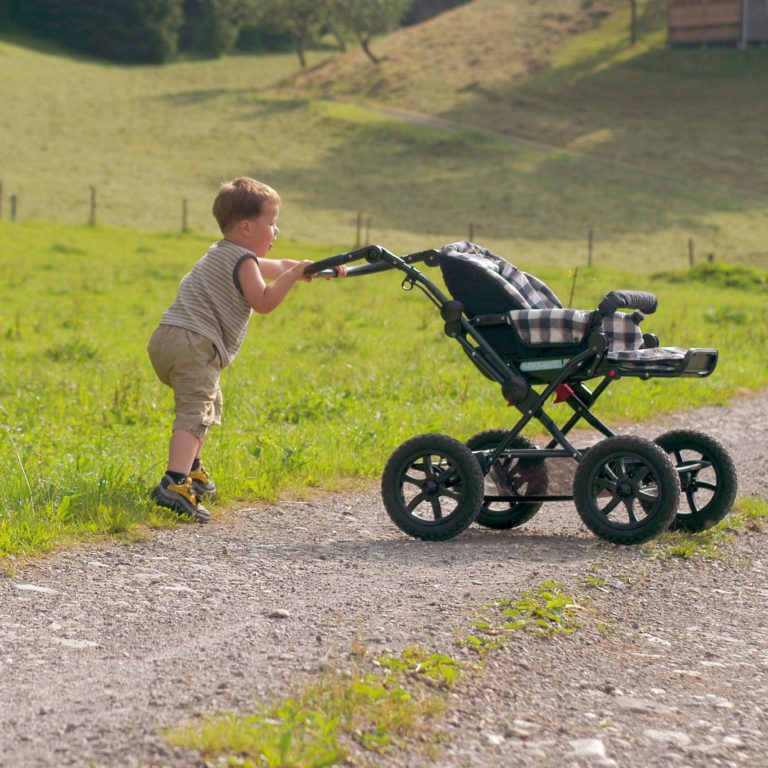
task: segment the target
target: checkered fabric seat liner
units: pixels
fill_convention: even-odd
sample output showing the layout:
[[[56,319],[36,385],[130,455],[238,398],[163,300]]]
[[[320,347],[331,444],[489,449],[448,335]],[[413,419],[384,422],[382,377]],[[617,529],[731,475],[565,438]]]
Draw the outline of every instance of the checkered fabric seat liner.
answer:
[[[586,335],[592,324],[594,315],[592,311],[568,309],[540,309],[538,310],[514,310],[506,313],[505,319],[515,330],[522,341],[530,346],[568,344],[578,344],[584,341]],[[642,334],[636,321],[632,315],[617,312],[605,318],[600,329],[608,338],[608,356],[623,356],[630,352],[638,350],[642,343]]]

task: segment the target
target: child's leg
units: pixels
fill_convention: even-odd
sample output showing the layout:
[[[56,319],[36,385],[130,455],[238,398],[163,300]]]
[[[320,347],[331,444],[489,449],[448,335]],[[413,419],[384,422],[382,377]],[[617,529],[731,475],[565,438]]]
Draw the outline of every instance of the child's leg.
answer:
[[[204,492],[215,491],[215,485],[207,483],[200,484],[200,478],[192,475],[201,474],[198,460],[196,473],[192,464],[198,458],[206,432],[212,423],[220,423],[221,397],[219,384],[220,360],[213,343],[193,332],[171,326],[160,326],[151,339],[149,347],[150,358],[160,380],[173,389],[176,415],[169,447],[168,471],[152,494],[158,504],[189,515],[201,522],[207,521],[211,515],[198,503]]]
[[[170,441],[169,452],[168,471],[178,473],[184,476],[188,476],[192,467],[194,460],[199,457],[202,446],[203,440],[190,432],[182,429],[176,429],[173,433]]]

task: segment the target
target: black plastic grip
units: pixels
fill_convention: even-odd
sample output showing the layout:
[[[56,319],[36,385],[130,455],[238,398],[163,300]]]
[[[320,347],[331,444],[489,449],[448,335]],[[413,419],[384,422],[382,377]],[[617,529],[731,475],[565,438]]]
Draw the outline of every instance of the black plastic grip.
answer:
[[[332,270],[347,263],[365,258],[370,262],[375,262],[381,255],[384,250],[380,246],[372,245],[342,253],[323,259],[317,261],[305,268],[304,273],[307,276],[313,276],[326,270]]]
[[[619,309],[631,309],[638,310],[646,314],[651,314],[655,312],[658,306],[658,300],[655,295],[645,291],[627,290],[619,290],[607,293],[598,306],[597,310],[601,315],[606,316],[610,315]]]
[[[401,257],[397,257],[379,245],[370,245],[355,250],[335,255],[318,261],[306,268],[304,274],[310,276],[334,277],[337,267],[349,262],[365,258],[369,264],[353,267],[347,270],[346,277],[356,277],[368,275],[396,268],[402,268],[403,263],[408,266],[422,261],[429,266],[436,266],[438,262],[439,252],[433,249],[412,253]]]

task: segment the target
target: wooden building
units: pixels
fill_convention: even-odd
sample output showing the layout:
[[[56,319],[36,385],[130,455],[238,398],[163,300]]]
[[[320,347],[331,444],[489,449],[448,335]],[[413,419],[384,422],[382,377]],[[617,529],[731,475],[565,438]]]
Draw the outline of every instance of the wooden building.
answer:
[[[713,44],[740,45],[759,44],[768,43],[768,0],[668,0],[668,44],[673,45],[690,45]]]

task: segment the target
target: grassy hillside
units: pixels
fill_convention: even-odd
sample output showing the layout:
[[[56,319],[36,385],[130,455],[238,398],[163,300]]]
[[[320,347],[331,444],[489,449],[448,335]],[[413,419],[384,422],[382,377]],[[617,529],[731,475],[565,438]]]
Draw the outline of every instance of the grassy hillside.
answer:
[[[388,60],[376,68],[354,50],[306,76],[297,91],[295,56],[241,56],[156,67],[118,67],[33,48],[27,41],[0,35],[0,158],[4,217],[8,216],[10,195],[17,195],[19,219],[87,222],[91,187],[96,187],[98,223],[170,230],[181,227],[183,198],[187,200],[190,228],[214,235],[210,203],[220,180],[241,174],[258,176],[278,187],[286,201],[280,223],[286,236],[347,247],[355,242],[357,214],[370,229],[370,238],[395,250],[416,250],[469,236],[533,270],[540,264],[585,265],[588,229],[594,229],[594,264],[642,270],[688,266],[688,242],[692,237],[696,256],[768,266],[764,226],[766,199],[765,120],[760,120],[768,70],[768,51],[663,51],[657,0],[641,3],[643,39],[633,51],[627,51],[625,0],[558,0],[536,4],[477,0],[420,26],[400,31],[373,44]],[[371,97],[393,108],[431,110],[451,125],[414,125],[371,108]],[[324,98],[327,93],[344,94],[344,103]]]
[[[636,164],[644,169],[762,198],[768,198],[768,162],[764,150],[768,136],[768,112],[764,96],[768,83],[768,53],[764,50],[708,49],[666,50],[666,0],[638,0],[638,42],[629,44],[629,3],[625,0],[553,0],[541,3],[476,0],[421,26],[403,29],[378,43],[377,49],[386,60],[378,67],[367,65],[359,50],[327,61],[312,71],[293,79],[296,86],[313,92],[410,108],[483,129],[591,155],[609,162]]]

